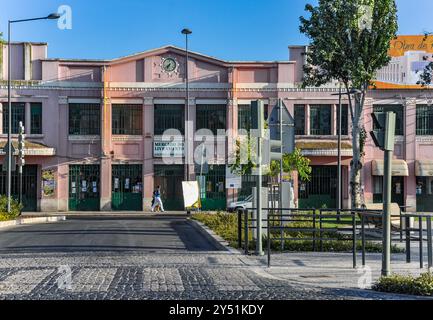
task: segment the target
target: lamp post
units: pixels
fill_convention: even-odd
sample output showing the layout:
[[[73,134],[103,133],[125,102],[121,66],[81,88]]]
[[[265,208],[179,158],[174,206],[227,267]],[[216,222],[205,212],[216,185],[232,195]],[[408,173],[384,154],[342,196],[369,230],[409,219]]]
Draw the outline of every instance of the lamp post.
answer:
[[[15,20],[9,20],[8,23],[8,122],[7,145],[7,210],[9,214],[11,211],[11,193],[12,159],[12,145],[11,141],[12,125],[12,119],[11,96],[11,59],[12,61],[11,52],[11,26],[13,23],[17,23],[33,21],[40,20],[55,20],[60,18],[60,15],[56,13],[52,13],[47,16],[35,18]]]
[[[337,187],[337,208],[339,212],[342,208],[342,165],[341,147],[342,115],[342,95],[344,94],[351,95],[361,93],[361,91],[357,89],[352,89],[344,93],[342,91],[342,87],[340,82],[339,92],[335,94],[330,94],[334,96],[339,95],[338,118],[338,139],[337,154],[338,152],[337,159],[338,157],[337,164],[337,180],[338,178]]]
[[[185,124],[186,122],[185,131],[185,145],[184,149],[185,155],[184,157],[186,165],[185,176],[185,181],[189,181],[190,177],[189,170],[189,139],[190,139],[188,130],[189,114],[189,79],[188,64],[189,60],[188,41],[188,37],[192,32],[189,28],[185,28],[180,32],[185,35],[186,60],[185,67],[185,72],[186,94],[186,119]]]

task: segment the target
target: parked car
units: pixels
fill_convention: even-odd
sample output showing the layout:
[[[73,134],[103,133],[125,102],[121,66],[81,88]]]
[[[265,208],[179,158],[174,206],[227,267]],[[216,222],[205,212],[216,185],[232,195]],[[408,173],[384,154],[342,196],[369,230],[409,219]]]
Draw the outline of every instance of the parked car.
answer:
[[[237,212],[238,210],[242,210],[249,209],[253,208],[252,199],[253,201],[253,196],[251,195],[249,196],[248,196],[242,200],[230,203],[227,209],[228,212]],[[278,206],[278,202],[277,200],[274,204],[274,207],[277,208]],[[270,209],[272,207],[272,203],[270,201],[269,206]],[[264,204],[263,203],[263,208],[267,207]]]
[[[234,202],[232,202],[228,205],[227,210],[229,212],[235,212],[241,209],[242,210],[249,208],[252,208],[252,200],[253,196],[251,195],[248,196],[242,200]]]

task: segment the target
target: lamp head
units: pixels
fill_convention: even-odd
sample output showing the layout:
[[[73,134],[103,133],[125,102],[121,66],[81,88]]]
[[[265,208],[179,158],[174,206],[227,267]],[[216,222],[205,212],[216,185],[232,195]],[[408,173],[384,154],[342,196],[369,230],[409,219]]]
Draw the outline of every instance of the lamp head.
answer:
[[[190,29],[186,28],[185,28],[180,32],[183,34],[188,35],[192,33],[192,31]]]
[[[56,13],[51,13],[51,14],[47,16],[47,19],[51,20],[55,20],[60,18],[61,16],[60,14]]]

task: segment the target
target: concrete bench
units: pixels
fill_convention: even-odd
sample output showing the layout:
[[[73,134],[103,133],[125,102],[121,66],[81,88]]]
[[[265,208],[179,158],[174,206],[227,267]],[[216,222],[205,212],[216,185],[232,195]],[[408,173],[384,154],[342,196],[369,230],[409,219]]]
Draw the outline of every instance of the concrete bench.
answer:
[[[400,230],[401,228],[401,209],[397,203],[391,203],[391,227],[395,230]],[[381,227],[382,223],[382,217],[379,213],[377,217],[373,216],[366,216],[365,218],[365,222],[367,223],[371,223],[378,227]],[[370,203],[364,205],[364,208],[368,210],[378,211],[383,212],[383,204],[381,203]]]

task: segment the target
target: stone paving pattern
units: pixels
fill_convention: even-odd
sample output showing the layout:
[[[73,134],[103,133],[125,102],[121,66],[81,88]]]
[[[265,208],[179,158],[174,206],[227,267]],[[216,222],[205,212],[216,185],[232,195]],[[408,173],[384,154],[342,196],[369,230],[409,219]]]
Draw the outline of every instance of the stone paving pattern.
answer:
[[[316,282],[301,282],[302,278],[295,279],[284,279],[280,272],[282,267],[267,268],[256,264],[257,258],[216,252],[156,254],[149,255],[138,253],[113,254],[107,253],[84,253],[71,256],[63,254],[45,254],[34,257],[30,254],[0,255],[0,299],[152,299],[176,299],[187,300],[216,299],[265,300],[306,299],[310,300],[323,299],[335,300],[344,299],[404,299],[408,297],[373,292],[369,290],[358,290],[351,288],[338,288],[320,285],[321,278],[316,278]],[[63,266],[68,266],[71,271],[71,288],[60,285],[65,275]]]

